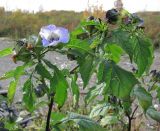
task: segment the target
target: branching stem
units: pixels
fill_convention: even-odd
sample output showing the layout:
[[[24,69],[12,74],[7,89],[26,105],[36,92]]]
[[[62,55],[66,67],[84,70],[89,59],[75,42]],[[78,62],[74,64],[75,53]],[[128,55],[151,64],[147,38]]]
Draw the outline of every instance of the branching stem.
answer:
[[[132,121],[134,118],[135,120],[134,115],[138,108],[138,106],[136,106],[131,115],[131,117],[127,112],[126,115],[128,118],[128,131],[131,131]]]

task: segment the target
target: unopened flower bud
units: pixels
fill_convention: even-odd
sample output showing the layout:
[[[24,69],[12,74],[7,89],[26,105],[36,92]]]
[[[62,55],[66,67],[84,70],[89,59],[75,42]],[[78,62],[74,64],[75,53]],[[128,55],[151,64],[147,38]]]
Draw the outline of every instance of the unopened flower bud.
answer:
[[[28,43],[27,45],[27,49],[30,50],[32,50],[34,48],[32,44]]]
[[[17,55],[13,55],[12,58],[13,62],[16,63],[18,61],[16,59]]]

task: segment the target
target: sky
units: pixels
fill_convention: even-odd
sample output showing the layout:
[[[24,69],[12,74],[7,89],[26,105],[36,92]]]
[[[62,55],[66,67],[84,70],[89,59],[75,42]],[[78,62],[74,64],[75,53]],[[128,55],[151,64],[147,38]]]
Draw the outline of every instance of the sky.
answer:
[[[0,5],[1,7],[5,7],[6,10],[15,10],[19,9],[24,10],[29,10],[31,13],[32,11],[36,12],[43,9],[43,11],[56,10],[73,10],[78,12],[87,9],[88,5],[88,0],[0,0]],[[135,12],[142,11],[160,11],[160,0],[122,0],[124,5],[124,8],[133,13]],[[106,10],[110,9],[114,7],[114,1],[116,0],[89,0],[89,4],[90,6],[103,5],[103,9]]]

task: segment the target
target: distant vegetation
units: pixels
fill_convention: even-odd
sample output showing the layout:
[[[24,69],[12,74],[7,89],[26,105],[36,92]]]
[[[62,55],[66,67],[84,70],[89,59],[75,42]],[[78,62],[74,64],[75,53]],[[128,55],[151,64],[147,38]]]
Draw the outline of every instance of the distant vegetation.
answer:
[[[156,47],[160,47],[160,12],[140,12],[139,15],[140,16],[144,19],[145,23],[145,31],[149,36],[150,37],[153,39],[154,45]]]
[[[0,37],[7,36],[16,38],[25,37],[29,35],[30,34],[35,34],[38,32],[39,32],[40,27],[44,25],[53,24],[66,27],[67,28],[70,30],[71,30],[79,23],[81,19],[90,15],[87,11],[78,13],[73,11],[55,11],[55,10],[47,12],[41,12],[35,13],[23,12],[19,10],[15,11],[16,12],[5,11],[4,8],[0,7]],[[139,12],[141,13],[137,13],[145,20],[145,30],[148,35],[153,39],[156,44],[160,43],[160,12]],[[93,14],[101,18],[105,18],[104,17],[105,10],[104,12],[101,8],[99,11],[96,10],[95,9]]]
[[[41,12],[35,13],[23,12],[19,10],[12,12],[5,11],[4,8],[0,8],[0,37],[6,36],[15,37],[13,38],[25,37],[28,35],[32,34],[36,34],[40,29],[42,26],[50,24],[54,24],[58,26],[63,26],[71,30],[77,25],[82,17],[82,13],[77,13],[73,11],[59,11]]]

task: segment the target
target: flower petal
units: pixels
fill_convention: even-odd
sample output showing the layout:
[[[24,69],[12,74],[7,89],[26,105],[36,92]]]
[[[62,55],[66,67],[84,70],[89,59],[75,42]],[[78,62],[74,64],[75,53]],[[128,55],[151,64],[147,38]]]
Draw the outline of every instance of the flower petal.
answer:
[[[53,42],[48,45],[51,46],[55,46],[59,43],[61,42],[59,41],[53,41]]]
[[[54,25],[49,25],[47,26],[43,26],[40,31],[40,33],[39,33],[42,38],[49,39],[50,35],[56,28],[56,26]]]
[[[69,35],[69,31],[65,28],[61,27],[57,27],[54,31],[54,33],[58,35],[59,37],[59,41],[63,43],[67,43],[69,40],[70,36]]]
[[[55,25],[49,25],[44,27],[49,30],[53,30],[57,28],[56,27]]]
[[[45,38],[42,38],[42,43],[44,47],[45,47],[49,46],[50,42],[49,44],[49,40],[48,42]]]

